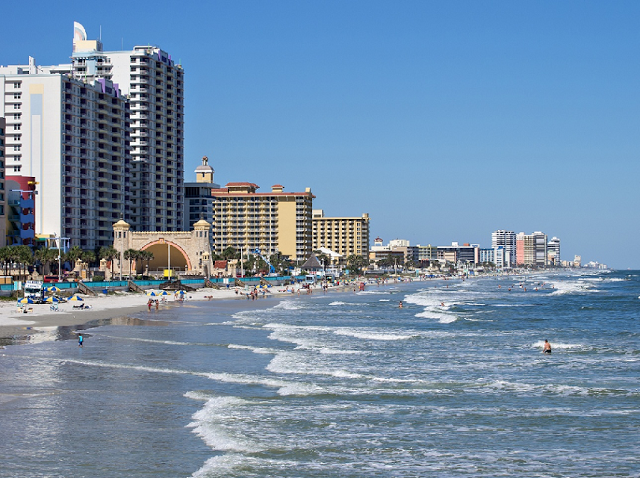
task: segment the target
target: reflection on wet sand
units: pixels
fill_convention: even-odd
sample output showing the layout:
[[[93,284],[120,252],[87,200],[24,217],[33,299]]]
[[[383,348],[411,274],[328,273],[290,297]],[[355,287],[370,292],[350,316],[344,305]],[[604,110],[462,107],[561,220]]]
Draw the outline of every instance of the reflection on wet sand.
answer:
[[[23,332],[6,337],[0,337],[0,346],[4,346],[24,344],[34,344],[52,341],[65,340],[76,340],[78,331],[83,331],[84,337],[91,337],[91,335],[84,332],[92,328],[110,325],[135,326],[168,326],[170,322],[159,320],[153,320],[122,316],[111,318],[99,319],[80,325],[58,326],[23,327]]]

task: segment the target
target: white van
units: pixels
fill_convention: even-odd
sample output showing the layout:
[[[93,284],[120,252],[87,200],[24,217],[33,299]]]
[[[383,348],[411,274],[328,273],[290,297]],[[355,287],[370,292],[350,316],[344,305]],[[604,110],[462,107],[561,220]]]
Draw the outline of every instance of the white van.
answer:
[[[311,285],[315,284],[316,280],[316,277],[313,275],[307,275],[304,280],[304,283],[307,284]]]

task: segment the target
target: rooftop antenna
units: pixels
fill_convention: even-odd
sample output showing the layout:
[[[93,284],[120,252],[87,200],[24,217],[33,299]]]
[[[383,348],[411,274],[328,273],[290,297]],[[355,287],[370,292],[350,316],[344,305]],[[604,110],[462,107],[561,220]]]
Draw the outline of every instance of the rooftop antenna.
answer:
[[[102,41],[101,30],[101,26],[100,24],[99,33],[99,38],[100,42]]]

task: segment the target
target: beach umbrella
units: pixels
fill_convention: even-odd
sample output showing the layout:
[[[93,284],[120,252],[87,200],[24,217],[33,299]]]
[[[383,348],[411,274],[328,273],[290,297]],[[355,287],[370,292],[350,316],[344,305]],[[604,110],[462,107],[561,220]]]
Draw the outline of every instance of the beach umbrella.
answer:
[[[56,286],[51,286],[46,288],[47,292],[50,292],[54,293],[59,292],[62,290]]]
[[[164,290],[160,292],[159,295],[164,296],[165,296],[169,295],[167,291]]]
[[[59,299],[55,297],[51,296],[52,297],[47,298],[46,302],[49,303],[58,303],[59,301]]]
[[[18,304],[33,304],[34,302],[32,298],[28,297],[24,297],[24,298],[18,300]]]
[[[151,296],[155,296],[158,295],[155,291],[151,290],[152,291],[147,292],[147,295]]]
[[[83,299],[79,296],[76,294],[69,298],[70,301],[83,301]]]

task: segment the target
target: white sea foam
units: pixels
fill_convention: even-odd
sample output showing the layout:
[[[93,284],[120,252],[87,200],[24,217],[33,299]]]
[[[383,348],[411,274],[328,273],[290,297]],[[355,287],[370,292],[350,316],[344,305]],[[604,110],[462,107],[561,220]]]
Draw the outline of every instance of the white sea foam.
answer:
[[[229,423],[229,418],[234,418],[236,408],[246,406],[247,401],[236,397],[213,397],[208,400],[202,409],[193,415],[193,421],[188,426],[192,428],[195,434],[201,437],[206,444],[214,450],[247,453],[258,453],[264,448],[255,441],[248,438],[239,430],[232,426],[233,420]]]
[[[339,301],[335,301],[328,304],[330,306],[341,306],[343,305],[356,306],[360,307],[364,305],[365,304],[355,303],[345,302]]]
[[[192,478],[212,478],[233,476],[235,469],[252,462],[256,461],[256,460],[243,454],[231,453],[226,453],[226,454],[213,457],[207,460],[201,468],[192,474]]]
[[[398,334],[388,333],[382,333],[366,330],[359,330],[344,328],[339,328],[334,331],[334,334],[344,336],[348,336],[361,339],[368,340],[390,341],[403,340],[407,340],[416,337],[415,335]]]
[[[424,307],[423,311],[416,314],[414,317],[432,319],[437,320],[441,323],[445,324],[455,322],[458,318],[455,313],[450,310],[457,305],[461,305],[465,303],[464,301],[458,301],[458,293],[448,290],[444,293],[449,295],[443,301],[443,294],[439,291],[436,298],[433,290],[430,289],[422,293],[408,295],[405,299],[406,303],[418,305]],[[451,295],[455,293],[455,298]]]
[[[433,319],[437,320],[441,323],[445,324],[454,322],[458,319],[456,315],[452,314],[439,313],[436,311],[429,310],[425,310],[425,311],[415,314],[415,317]]]
[[[284,300],[272,308],[276,309],[293,310],[298,310],[306,308],[303,302],[303,301],[288,300]]]
[[[257,347],[248,346],[236,344],[228,344],[228,349],[237,349],[248,350],[256,354],[273,354],[278,353],[278,350],[269,348]]]
[[[103,337],[115,339],[120,340],[134,341],[150,343],[164,344],[169,345],[186,346],[213,345],[211,344],[200,343],[184,342],[173,341],[165,340],[161,340],[149,339],[137,337],[131,337],[115,336],[100,334],[99,332],[93,334],[98,335]]]
[[[555,343],[556,342],[552,343],[552,349],[577,349],[584,348],[586,347],[582,344],[573,344]],[[544,341],[540,340],[531,345],[532,348],[538,348],[542,349],[544,345]]]
[[[598,292],[597,290],[593,289],[593,285],[582,280],[576,281],[562,281],[553,283],[555,290],[550,294],[553,295],[576,294],[592,292]]]

